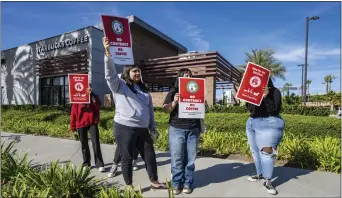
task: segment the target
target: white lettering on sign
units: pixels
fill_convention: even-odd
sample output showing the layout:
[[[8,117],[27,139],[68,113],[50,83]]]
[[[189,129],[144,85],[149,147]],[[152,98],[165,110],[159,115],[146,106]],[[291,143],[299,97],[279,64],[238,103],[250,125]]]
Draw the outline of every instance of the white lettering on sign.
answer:
[[[37,46],[36,49],[37,53],[42,53],[66,47],[70,47],[77,44],[85,43],[89,41],[89,36],[87,35],[82,37],[69,40],[62,41],[57,43],[50,44],[43,46]]]
[[[128,43],[114,42],[110,42],[110,45],[113,46],[126,47],[130,46],[129,45]]]
[[[195,103],[202,103],[202,100],[200,99],[183,99],[182,102],[186,102]]]

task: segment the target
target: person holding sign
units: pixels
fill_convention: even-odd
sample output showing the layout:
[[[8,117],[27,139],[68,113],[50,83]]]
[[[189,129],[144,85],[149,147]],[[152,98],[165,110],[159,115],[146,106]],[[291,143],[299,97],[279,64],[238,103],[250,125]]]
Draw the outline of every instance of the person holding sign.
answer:
[[[125,182],[127,186],[132,187],[132,179],[133,175],[132,164],[134,149],[137,149],[145,163],[146,168],[151,182],[151,189],[167,189],[166,186],[158,181],[156,157],[151,136],[157,138],[157,134],[154,118],[154,110],[151,96],[148,91],[148,89],[141,80],[141,76],[140,69],[136,66],[125,66],[120,79],[116,71],[114,63],[111,57],[109,41],[107,37],[103,37],[103,43],[105,50],[105,56],[104,60],[105,64],[105,78],[109,87],[113,93],[113,96],[116,108],[114,120],[114,134],[120,149],[121,157],[122,171]]]
[[[178,92],[179,88],[179,77],[183,77],[192,78],[192,72],[188,69],[181,69],[178,74],[174,87],[171,88],[166,97],[164,103],[163,107],[163,111],[170,114],[169,123],[169,145],[171,157],[171,163],[172,181],[174,190],[174,194],[180,194],[183,189],[184,193],[190,194],[192,192],[193,176],[195,168],[195,160],[197,155],[197,151],[200,134],[201,130],[200,129],[201,126],[200,119],[184,119],[178,118],[178,113],[180,96]]]
[[[77,129],[81,145],[83,157],[83,165],[82,165],[84,169],[91,166],[91,159],[89,147],[88,142],[88,131],[89,131],[91,138],[94,154],[94,158],[96,166],[100,172],[105,172],[104,165],[100,144],[99,137],[98,123],[100,118],[100,110],[101,102],[98,96],[92,91],[90,86],[86,92],[90,95],[90,104],[86,103],[73,103],[71,107],[70,120],[70,128],[74,133]]]
[[[277,148],[283,137],[284,122],[280,115],[282,103],[282,99],[280,91],[273,84],[272,80],[269,78],[268,84],[263,89],[263,98],[260,106],[255,105],[247,102],[246,106],[250,112],[250,117],[247,121],[246,130],[248,140],[256,168],[256,175],[248,176],[248,180],[253,182],[265,179],[263,185],[269,194],[278,194],[271,182],[275,160],[277,153]]]

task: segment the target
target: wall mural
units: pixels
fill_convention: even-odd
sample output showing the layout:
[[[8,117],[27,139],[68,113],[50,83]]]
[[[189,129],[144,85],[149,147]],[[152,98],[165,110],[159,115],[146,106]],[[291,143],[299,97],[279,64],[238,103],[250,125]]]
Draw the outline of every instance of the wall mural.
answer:
[[[39,103],[39,77],[35,75],[36,72],[35,67],[37,59],[42,59],[54,56],[66,55],[75,52],[86,49],[91,57],[91,51],[92,42],[90,38],[90,32],[88,28],[80,31],[61,35],[62,36],[41,41],[28,45],[15,48],[9,50],[3,51],[3,55],[6,59],[6,63],[1,66],[1,79],[2,93],[1,98],[2,104],[14,104],[18,105]],[[69,45],[62,48],[46,51],[47,52],[42,51],[38,52],[37,47],[51,46],[55,43],[65,42],[68,41]],[[89,37],[87,42],[80,43],[80,38],[86,35]],[[91,58],[90,56],[88,61],[89,71],[91,71]],[[74,40],[77,42],[73,44],[67,40]]]

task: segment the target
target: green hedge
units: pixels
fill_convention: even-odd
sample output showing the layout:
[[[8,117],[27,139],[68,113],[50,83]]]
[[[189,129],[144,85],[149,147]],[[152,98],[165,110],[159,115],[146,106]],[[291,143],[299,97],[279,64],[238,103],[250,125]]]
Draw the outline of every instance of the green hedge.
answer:
[[[330,108],[326,107],[309,107],[305,106],[289,105],[284,105],[282,109],[281,113],[286,114],[299,115],[318,116],[329,116],[331,112],[330,113]],[[209,107],[208,111],[214,113],[247,113],[248,111],[246,107],[244,106],[230,106],[214,105],[210,107]]]
[[[285,121],[284,139],[279,148],[280,156],[279,154],[278,159],[287,161],[292,166],[304,168],[326,170],[336,172],[340,172],[340,141],[341,137],[340,120],[335,118],[311,116],[289,115],[284,114],[283,117]],[[208,127],[208,132],[202,135],[199,150],[203,153],[213,153],[214,155],[225,156],[232,154],[241,154],[250,157],[250,154],[245,131],[246,120],[248,119],[248,113],[207,113],[205,120]],[[73,137],[69,130],[69,113],[61,110],[47,111],[40,110],[36,111],[7,110],[3,112],[2,129],[4,131],[20,133],[27,133],[41,135],[46,135],[54,137],[69,138]],[[114,111],[101,110],[101,120],[99,125],[101,143],[114,144],[113,129],[113,121]],[[155,113],[155,120],[160,133],[160,137],[156,143],[157,150],[168,151],[168,115],[157,111]]]
[[[126,189],[122,190],[117,186],[107,186],[105,180],[96,178],[91,172],[93,170],[89,169],[83,171],[82,167],[77,168],[69,162],[65,165],[60,166],[58,161],[51,162],[49,165],[37,165],[28,160],[28,156],[27,152],[23,157],[18,155],[18,151],[15,147],[15,142],[9,142],[4,141],[1,145],[1,197],[7,198],[20,197],[30,198],[45,197],[54,197],[73,198],[80,197],[111,198],[115,197],[120,198],[142,198],[143,196],[140,187],[137,192]],[[172,188],[168,188],[170,193]]]
[[[329,116],[331,113],[330,108],[326,107],[311,107],[292,105],[284,105],[282,109],[282,113],[285,114],[299,115],[318,116]],[[70,105],[62,106],[54,106],[36,105],[38,106],[32,105],[4,105],[1,107],[3,111],[10,110],[46,110],[55,111],[53,110],[61,111],[70,112]],[[228,106],[216,105],[212,105],[207,108],[207,112],[214,113],[248,113],[247,107],[243,106]],[[114,107],[101,107],[102,110],[113,111],[114,111]],[[155,107],[155,111],[160,111],[163,109],[160,107]]]

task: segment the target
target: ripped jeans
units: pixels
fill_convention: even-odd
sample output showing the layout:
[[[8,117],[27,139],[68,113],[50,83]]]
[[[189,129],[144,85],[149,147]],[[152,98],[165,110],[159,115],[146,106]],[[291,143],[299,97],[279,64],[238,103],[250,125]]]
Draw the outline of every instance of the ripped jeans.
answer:
[[[246,129],[247,136],[248,140],[254,161],[256,169],[257,174],[260,175],[262,174],[265,179],[271,179],[272,177],[276,154],[277,156],[277,148],[282,139],[283,135],[284,123],[283,119],[279,116],[274,117],[273,115],[269,117],[261,118],[251,118],[251,117],[247,120]],[[266,151],[268,147],[272,147],[271,152],[267,152],[263,151],[265,147]]]

